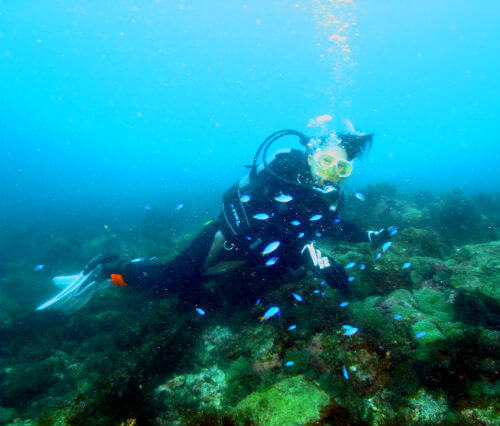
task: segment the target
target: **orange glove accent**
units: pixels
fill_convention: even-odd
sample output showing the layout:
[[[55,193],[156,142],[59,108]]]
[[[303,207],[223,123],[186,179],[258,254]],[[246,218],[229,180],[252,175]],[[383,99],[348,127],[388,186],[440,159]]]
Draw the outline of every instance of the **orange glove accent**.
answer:
[[[124,287],[129,285],[124,281],[122,274],[110,274],[111,279],[114,285],[120,286]]]

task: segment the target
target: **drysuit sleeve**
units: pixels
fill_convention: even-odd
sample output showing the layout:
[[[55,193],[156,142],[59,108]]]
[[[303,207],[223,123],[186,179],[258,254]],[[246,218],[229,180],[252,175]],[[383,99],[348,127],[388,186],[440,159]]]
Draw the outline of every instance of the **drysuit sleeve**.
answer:
[[[369,242],[370,240],[368,234],[368,232],[364,230],[356,224],[354,223],[344,221],[340,221],[329,226],[324,235],[334,239],[338,241],[357,242]]]

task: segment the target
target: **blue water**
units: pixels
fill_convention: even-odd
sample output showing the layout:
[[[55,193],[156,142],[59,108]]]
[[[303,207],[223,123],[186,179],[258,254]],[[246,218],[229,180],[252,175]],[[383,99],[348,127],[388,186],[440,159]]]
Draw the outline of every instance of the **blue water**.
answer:
[[[222,191],[243,174],[261,140],[277,129],[293,128],[313,135],[321,129],[307,127],[310,119],[326,114],[332,116],[328,129],[346,130],[343,123],[347,117],[357,130],[375,133],[373,149],[356,168],[350,187],[357,189],[369,183],[390,181],[404,191],[461,189],[471,192],[498,190],[500,178],[497,168],[500,157],[497,131],[500,102],[498,50],[500,9],[495,1],[422,1],[418,2],[316,1],[101,1],[79,2],[66,0],[41,2],[29,1],[3,2],[0,8],[0,197],[2,222],[44,221],[72,222],[83,217],[105,223],[115,220],[129,221],[142,214],[145,203],[172,209],[179,201],[185,204],[184,214],[205,218],[217,212]],[[334,34],[347,39],[329,39]]]

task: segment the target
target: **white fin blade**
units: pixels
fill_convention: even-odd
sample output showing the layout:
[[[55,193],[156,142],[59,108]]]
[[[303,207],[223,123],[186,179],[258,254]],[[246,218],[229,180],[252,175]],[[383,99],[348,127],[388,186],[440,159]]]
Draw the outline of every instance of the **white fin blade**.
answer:
[[[77,274],[68,276],[57,276],[53,278],[52,279],[53,284],[62,289],[63,289],[67,287],[81,277],[82,273]]]

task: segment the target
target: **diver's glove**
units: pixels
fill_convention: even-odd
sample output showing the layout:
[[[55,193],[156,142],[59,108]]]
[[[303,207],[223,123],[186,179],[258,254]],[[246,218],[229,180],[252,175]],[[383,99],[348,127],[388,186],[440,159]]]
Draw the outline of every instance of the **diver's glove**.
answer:
[[[393,227],[387,228],[382,228],[378,230],[371,230],[367,231],[368,239],[372,248],[378,248],[382,246],[385,242],[389,241],[390,237],[395,234],[395,230],[397,233],[397,229]]]
[[[318,275],[325,280],[330,287],[338,289],[345,293],[349,291],[347,274],[342,266],[337,262],[325,256],[323,256],[320,250],[314,247],[314,243],[309,243],[304,246],[301,253],[314,271]]]

